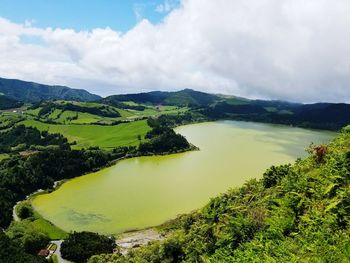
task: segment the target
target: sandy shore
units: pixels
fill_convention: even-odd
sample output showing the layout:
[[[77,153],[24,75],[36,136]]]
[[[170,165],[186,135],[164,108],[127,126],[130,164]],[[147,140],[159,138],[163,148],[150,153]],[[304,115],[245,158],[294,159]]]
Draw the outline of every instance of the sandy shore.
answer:
[[[159,232],[154,229],[146,229],[144,230],[129,232],[122,234],[116,241],[116,243],[120,249],[121,254],[126,254],[130,248],[132,248],[142,246],[152,241],[165,239],[163,238],[166,238],[159,233]]]

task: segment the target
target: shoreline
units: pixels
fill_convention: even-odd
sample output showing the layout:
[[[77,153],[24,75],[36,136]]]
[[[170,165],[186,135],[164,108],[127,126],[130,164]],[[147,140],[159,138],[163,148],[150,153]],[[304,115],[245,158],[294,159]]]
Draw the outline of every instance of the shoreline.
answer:
[[[65,182],[78,178],[78,177],[86,175],[97,172],[115,165],[120,161],[137,157],[158,156],[165,156],[173,154],[181,153],[198,150],[199,148],[192,145],[192,143],[190,148],[180,151],[174,152],[170,152],[159,154],[146,154],[138,155],[140,154],[127,155],[121,158],[113,160],[108,163],[102,167],[93,170],[83,174],[69,179],[65,179],[58,181],[54,182],[54,184],[52,188],[35,192],[29,195],[26,199],[30,199],[40,194],[50,193],[59,189]],[[126,231],[119,234],[110,234],[115,236],[122,235],[130,233],[138,232],[147,230],[150,227],[143,229],[138,229]],[[210,123],[214,121],[202,121],[204,122],[187,123],[189,124],[180,125],[175,128],[189,125],[193,124]],[[49,220],[45,219],[43,215],[38,212],[34,207],[31,201],[30,202],[33,208],[44,220],[52,224]],[[285,125],[265,123],[268,125],[275,125],[289,127]],[[220,120],[223,121],[235,121],[233,120]],[[260,123],[258,122],[251,122],[254,123]],[[156,225],[152,228],[157,227]],[[53,225],[57,227],[54,223]],[[236,121],[239,122],[241,121]],[[303,129],[305,128],[300,128]]]

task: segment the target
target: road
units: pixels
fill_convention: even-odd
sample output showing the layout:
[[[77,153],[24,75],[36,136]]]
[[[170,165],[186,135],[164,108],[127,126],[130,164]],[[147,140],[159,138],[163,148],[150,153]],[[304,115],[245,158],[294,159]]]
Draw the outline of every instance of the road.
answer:
[[[15,206],[14,204],[13,211],[13,220],[16,221],[20,221],[20,220],[16,212],[16,207],[19,202],[17,202]]]
[[[61,249],[61,245],[63,241],[64,240],[54,240],[56,241],[51,241],[51,243],[53,243],[57,245],[57,248],[55,252],[54,251],[54,255],[56,255],[59,263],[70,263],[70,261],[68,261],[62,258],[60,250]]]

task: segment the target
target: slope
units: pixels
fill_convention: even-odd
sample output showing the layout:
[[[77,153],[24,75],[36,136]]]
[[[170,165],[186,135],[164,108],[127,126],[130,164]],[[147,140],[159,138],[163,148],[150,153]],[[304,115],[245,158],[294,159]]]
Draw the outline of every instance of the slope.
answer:
[[[273,166],[265,172],[262,180],[251,180],[239,189],[233,189],[211,200],[208,205],[198,211],[188,215],[181,216],[175,221],[162,227],[170,236],[163,241],[158,241],[144,247],[133,249],[127,256],[115,255],[102,255],[93,257],[89,262],[202,262],[349,262],[350,256],[350,132],[350,125],[332,142],[328,146],[324,145],[309,147],[310,156],[304,160],[297,160],[294,165]]]
[[[19,80],[14,79],[10,79],[0,78],[0,92],[9,97],[13,99],[29,103],[36,102],[43,100],[58,99],[76,100],[83,101],[92,101],[100,99],[101,97],[97,95],[92,94],[82,89],[73,89],[68,87],[62,86],[52,86]]]

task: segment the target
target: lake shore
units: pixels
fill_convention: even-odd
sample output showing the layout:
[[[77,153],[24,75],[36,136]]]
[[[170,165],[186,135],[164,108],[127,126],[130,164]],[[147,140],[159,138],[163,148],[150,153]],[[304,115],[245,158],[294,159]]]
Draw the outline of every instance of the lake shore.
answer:
[[[320,133],[303,129],[256,123],[220,121],[181,126],[175,130],[186,136],[188,140],[200,147],[202,151],[193,151],[185,153],[160,156],[146,156],[119,160],[116,165],[66,181],[59,189],[48,195],[40,195],[34,205],[45,211],[45,218],[52,220],[67,231],[74,230],[78,231],[87,230],[104,234],[120,233],[130,229],[140,229],[158,225],[169,219],[203,206],[212,197],[225,191],[230,187],[240,186],[247,180],[261,175],[265,169],[275,162],[284,163],[294,161],[301,154],[311,141],[316,141],[328,138],[326,133]],[[64,223],[56,216],[50,215],[50,211],[61,214]],[[215,137],[221,137],[224,142],[217,141]],[[143,200],[143,205],[137,200]],[[83,205],[87,200],[88,206]],[[69,218],[64,219],[65,213]]]

